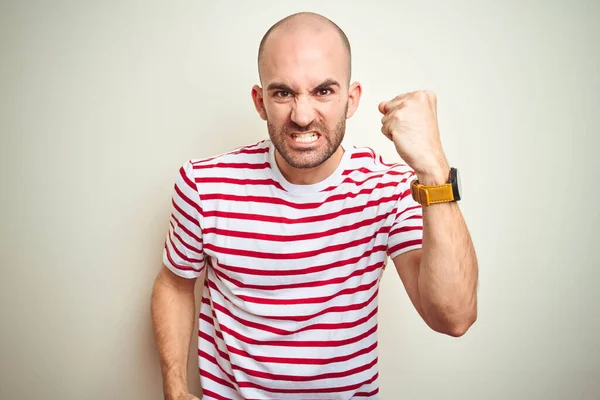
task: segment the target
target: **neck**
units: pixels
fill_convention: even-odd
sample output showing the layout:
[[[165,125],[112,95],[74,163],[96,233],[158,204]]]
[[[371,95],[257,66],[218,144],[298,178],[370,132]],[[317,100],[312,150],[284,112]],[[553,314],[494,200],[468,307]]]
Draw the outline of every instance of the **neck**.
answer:
[[[313,168],[296,168],[289,165],[281,156],[277,150],[275,150],[275,160],[280,171],[283,176],[289,183],[299,185],[309,185],[316,184],[326,179],[333,174],[341,162],[344,151],[341,145],[340,145],[334,154],[322,164]]]

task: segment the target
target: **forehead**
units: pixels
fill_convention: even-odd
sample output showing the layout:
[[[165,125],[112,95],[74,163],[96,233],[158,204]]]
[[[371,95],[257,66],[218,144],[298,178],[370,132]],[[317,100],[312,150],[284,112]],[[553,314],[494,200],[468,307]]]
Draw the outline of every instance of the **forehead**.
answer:
[[[274,32],[265,45],[260,67],[263,84],[267,85],[273,81],[283,82],[291,86],[316,86],[326,79],[332,78],[340,82],[348,81],[348,56],[339,34],[329,29],[323,30],[310,30],[306,29],[289,32]]]

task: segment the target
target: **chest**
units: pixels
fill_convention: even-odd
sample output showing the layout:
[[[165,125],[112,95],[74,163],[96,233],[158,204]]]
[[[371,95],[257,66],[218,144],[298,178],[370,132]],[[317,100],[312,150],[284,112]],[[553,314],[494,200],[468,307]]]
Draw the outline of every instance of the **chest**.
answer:
[[[214,269],[237,282],[255,281],[259,275],[260,281],[295,282],[303,279],[303,275],[319,273],[311,279],[333,279],[340,275],[352,273],[353,269],[368,267],[384,261],[388,235],[395,216],[396,197],[393,192],[358,190],[354,192],[333,192],[310,197],[296,198],[286,197],[275,191],[266,194],[256,195],[250,190],[242,194],[213,196],[203,202],[203,233],[204,251],[213,261]],[[344,264],[345,269],[342,273],[335,265]]]

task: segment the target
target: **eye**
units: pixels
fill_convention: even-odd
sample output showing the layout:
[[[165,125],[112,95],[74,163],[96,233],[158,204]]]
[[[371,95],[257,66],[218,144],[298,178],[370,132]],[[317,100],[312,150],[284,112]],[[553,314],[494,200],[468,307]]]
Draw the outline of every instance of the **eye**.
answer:
[[[327,88],[321,88],[323,89],[319,89],[317,93],[318,93],[319,96],[327,96],[333,93],[331,89]]]
[[[288,97],[290,96],[290,92],[286,91],[276,91],[274,94],[275,97],[284,98]]]

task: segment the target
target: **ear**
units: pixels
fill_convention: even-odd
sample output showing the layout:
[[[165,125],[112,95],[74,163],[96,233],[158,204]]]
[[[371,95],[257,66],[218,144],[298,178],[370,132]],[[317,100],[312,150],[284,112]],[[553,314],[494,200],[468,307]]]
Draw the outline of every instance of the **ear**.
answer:
[[[261,118],[262,119],[266,121],[267,119],[267,115],[265,110],[263,94],[262,89],[259,85],[254,85],[252,89],[252,97],[255,108]]]
[[[346,119],[349,119],[354,113],[358,107],[362,93],[362,88],[359,82],[355,82],[349,87],[348,98],[348,108],[347,112]]]

